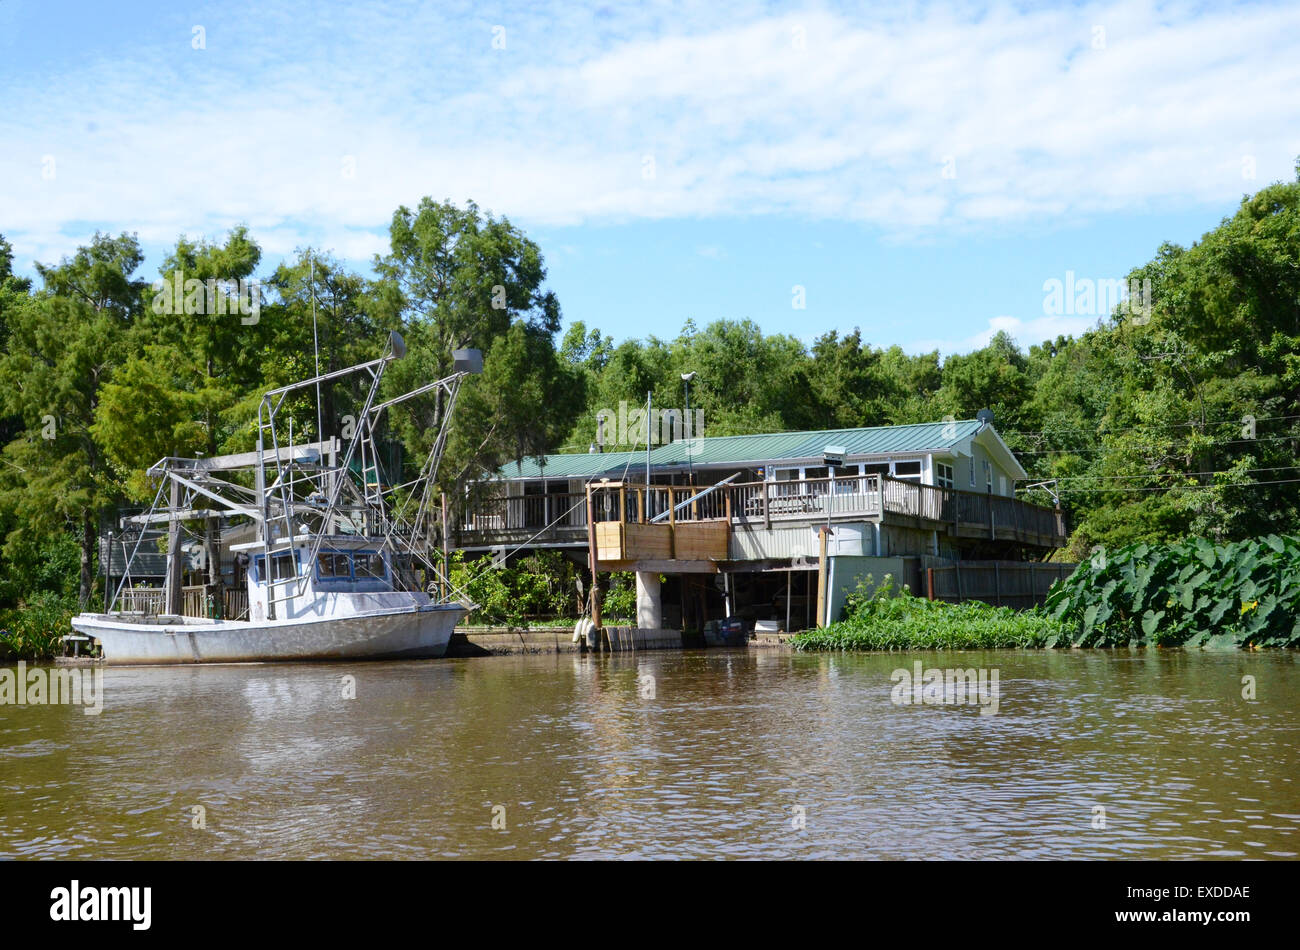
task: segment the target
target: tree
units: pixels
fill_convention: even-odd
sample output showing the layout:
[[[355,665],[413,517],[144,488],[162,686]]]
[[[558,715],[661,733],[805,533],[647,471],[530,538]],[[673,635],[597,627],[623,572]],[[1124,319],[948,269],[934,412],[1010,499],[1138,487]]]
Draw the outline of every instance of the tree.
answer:
[[[557,356],[553,340],[560,327],[560,307],[554,294],[544,289],[546,272],[540,249],[506,219],[482,215],[472,201],[464,209],[425,197],[414,210],[401,206],[391,218],[389,253],[374,259],[378,277],[371,297],[378,324],[404,332],[408,349],[406,358],[391,365],[385,377],[385,393],[396,394],[450,374],[454,349],[477,348],[483,352],[486,372],[465,382],[457,420],[447,447],[440,479],[444,488],[500,466],[503,462],[546,452],[570,426],[585,400],[584,376]],[[438,402],[433,398],[405,403],[396,415],[396,432],[412,455],[422,459],[432,443],[436,429]]]
[[[165,260],[140,316],[129,329],[128,354],[114,379],[106,383],[95,421],[95,434],[128,481],[132,496],[146,501],[152,494],[142,473],[162,457],[208,455],[251,448],[255,440],[256,404],[262,390],[265,329],[260,311],[260,293],[250,281],[262,253],[243,227],[231,231],[223,245],[181,238]],[[244,308],[240,310],[238,287],[242,280]]]
[[[75,527],[80,549],[79,598],[84,605],[91,598],[95,573],[95,536],[99,517],[121,497],[117,478],[92,430],[101,394],[122,358],[125,338],[140,310],[144,284],[133,276],[143,258],[136,238],[125,234],[115,238],[96,233],[90,244],[55,266],[37,266],[45,287],[5,312],[5,322],[9,336],[0,364],[0,412],[21,418],[24,430],[4,446],[0,506],[16,515],[17,525],[4,542],[7,558],[40,546],[41,538]]]

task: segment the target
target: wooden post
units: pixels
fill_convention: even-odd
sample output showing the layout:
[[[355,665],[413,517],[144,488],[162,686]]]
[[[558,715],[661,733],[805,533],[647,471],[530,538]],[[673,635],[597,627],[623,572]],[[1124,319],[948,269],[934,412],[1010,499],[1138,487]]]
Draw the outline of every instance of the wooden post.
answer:
[[[765,529],[770,529],[771,525],[769,503],[769,494],[773,483],[766,480],[766,471],[762,489],[762,509]]]
[[[591,589],[590,593],[592,609],[592,621],[597,629],[601,626],[600,604],[598,582],[598,558],[591,484],[586,485],[586,501],[588,528],[589,564],[591,575]]]
[[[648,494],[648,485],[646,489],[636,489],[638,501],[637,524],[645,524],[646,501]]]
[[[627,521],[626,504],[626,487],[620,484],[619,495],[619,522],[623,523]]]
[[[667,489],[668,493],[669,517],[669,522],[671,526],[675,526],[676,514],[675,516],[676,508],[674,487],[670,484]]]
[[[989,532],[989,539],[993,541],[996,537],[995,533],[993,507],[992,503],[991,486],[986,489],[986,498]]]
[[[180,507],[180,484],[172,478],[170,489],[170,502],[171,514],[169,524],[167,582],[164,613],[174,617],[183,613],[182,587],[183,583],[183,559],[181,549],[181,526],[177,513]],[[266,566],[269,575],[270,569],[269,562]]]
[[[727,486],[724,498],[724,505],[725,517],[728,524],[730,524],[732,517],[732,502],[731,487]]]
[[[934,588],[934,567],[927,567],[927,589],[928,599],[932,601],[935,599]]]
[[[828,531],[824,526],[819,529],[820,538],[819,544],[818,594],[817,599],[817,628],[825,627],[827,573],[827,551]]]
[[[995,596],[996,606],[1002,606],[1000,583],[1000,571],[996,560],[994,564],[995,588]]]
[[[785,632],[790,633],[791,613],[792,570],[787,570],[786,615]]]
[[[957,602],[959,603],[963,601],[963,595],[960,568],[960,562],[955,560],[953,565],[957,590]]]

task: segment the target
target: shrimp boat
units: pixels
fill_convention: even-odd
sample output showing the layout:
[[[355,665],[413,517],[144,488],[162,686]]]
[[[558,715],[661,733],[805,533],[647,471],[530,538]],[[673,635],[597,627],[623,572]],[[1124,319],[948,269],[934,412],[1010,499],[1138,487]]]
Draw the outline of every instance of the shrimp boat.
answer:
[[[72,629],[98,643],[107,664],[153,664],[443,657],[455,626],[473,605],[434,599],[419,579],[438,573],[431,557],[432,487],[446,442],[457,395],[464,378],[483,369],[479,350],[455,350],[453,374],[382,402],[377,399],[386,366],[405,355],[405,341],[394,331],[380,358],[266,392],[259,406],[256,452],[207,458],[164,458],[148,470],[160,485],[148,513],[127,519],[137,533],[124,575],[105,613],[83,613],[72,619]],[[226,546],[245,577],[248,607],[236,619],[182,615],[182,524],[197,521],[241,525],[252,539]],[[309,388],[320,385],[354,373],[369,374],[368,394],[344,450],[339,439],[296,445],[281,440],[280,423],[288,399]],[[384,411],[421,394],[433,394],[436,437],[416,480],[387,487],[381,477],[375,430]],[[123,594],[150,525],[168,524],[167,569],[159,609],[149,610]]]

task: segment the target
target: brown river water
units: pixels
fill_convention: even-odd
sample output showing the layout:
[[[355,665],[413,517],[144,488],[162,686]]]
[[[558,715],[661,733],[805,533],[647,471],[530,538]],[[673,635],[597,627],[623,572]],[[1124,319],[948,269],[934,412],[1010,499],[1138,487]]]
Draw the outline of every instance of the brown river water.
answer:
[[[770,648],[589,656],[548,655],[361,664],[251,665],[104,669],[102,709],[97,716],[76,705],[0,705],[0,858],[901,858],[1295,858],[1300,847],[1300,657],[1293,653],[1224,654],[1090,651],[803,655]],[[997,714],[972,705],[897,704],[891,673],[919,661],[929,667],[998,670]],[[1242,698],[1246,676],[1253,677],[1254,699]]]

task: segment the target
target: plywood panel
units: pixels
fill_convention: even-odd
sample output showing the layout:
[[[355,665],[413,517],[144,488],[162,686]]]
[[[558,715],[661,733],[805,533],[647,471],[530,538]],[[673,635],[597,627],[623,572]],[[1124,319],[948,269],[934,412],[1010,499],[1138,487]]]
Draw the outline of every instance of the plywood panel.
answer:
[[[635,524],[624,524],[623,531],[625,557],[629,559],[656,559],[673,557],[673,538],[672,529],[669,525]]]
[[[728,558],[729,525],[726,521],[716,522],[686,523],[679,522],[675,528],[674,545],[675,555],[678,560],[724,560]]]

